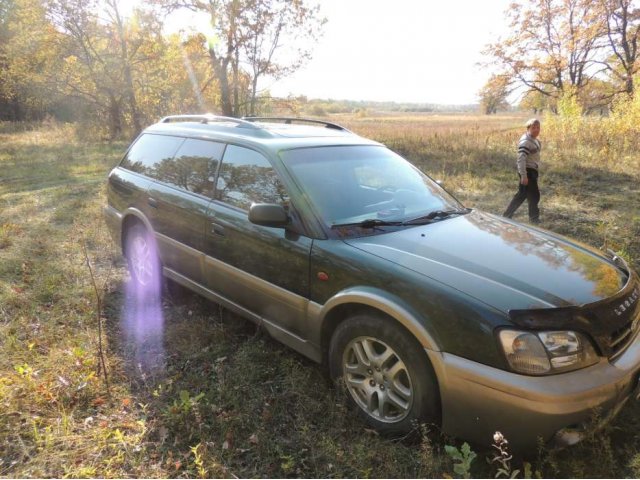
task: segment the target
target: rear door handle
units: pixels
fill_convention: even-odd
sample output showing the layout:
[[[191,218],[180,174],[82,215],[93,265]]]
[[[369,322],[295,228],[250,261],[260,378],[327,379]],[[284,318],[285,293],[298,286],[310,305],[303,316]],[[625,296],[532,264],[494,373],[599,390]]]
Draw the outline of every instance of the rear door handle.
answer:
[[[223,236],[225,235],[225,230],[223,226],[218,223],[214,222],[211,223],[212,229],[212,233],[216,235]]]
[[[158,208],[158,204],[157,200],[151,197],[149,197],[148,200],[148,205],[153,208]]]

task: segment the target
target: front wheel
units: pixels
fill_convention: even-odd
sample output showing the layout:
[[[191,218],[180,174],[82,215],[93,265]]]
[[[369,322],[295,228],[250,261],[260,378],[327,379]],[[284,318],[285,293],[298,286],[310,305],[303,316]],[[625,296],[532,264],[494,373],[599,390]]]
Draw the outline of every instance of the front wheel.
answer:
[[[393,320],[370,314],[359,314],[348,319],[338,326],[332,338],[329,351],[329,365],[332,378],[343,382],[349,394],[349,400],[366,422],[382,433],[400,435],[408,433],[420,422],[437,423],[439,419],[439,393],[436,379],[426,354],[415,338]]]

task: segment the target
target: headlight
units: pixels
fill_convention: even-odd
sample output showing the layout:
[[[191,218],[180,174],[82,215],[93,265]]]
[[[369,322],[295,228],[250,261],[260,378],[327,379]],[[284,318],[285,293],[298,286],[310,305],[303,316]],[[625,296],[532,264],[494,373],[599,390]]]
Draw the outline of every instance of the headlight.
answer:
[[[510,330],[500,330],[499,335],[499,340],[510,367],[516,372],[531,375],[545,375],[559,373],[582,368],[598,363],[598,357],[589,340],[579,333],[571,331],[555,331],[529,332]]]

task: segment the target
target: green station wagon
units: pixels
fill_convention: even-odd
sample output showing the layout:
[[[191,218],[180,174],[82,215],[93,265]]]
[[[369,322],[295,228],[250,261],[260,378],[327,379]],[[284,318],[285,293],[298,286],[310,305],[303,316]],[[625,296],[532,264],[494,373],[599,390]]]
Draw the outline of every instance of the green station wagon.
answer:
[[[127,260],[134,286],[142,290],[157,291],[164,276],[263,326],[275,338],[313,360],[327,364],[332,377],[344,382],[350,402],[366,422],[383,433],[404,434],[421,422],[436,423],[445,433],[487,445],[499,429],[516,449],[533,448],[539,439],[559,447],[578,442],[593,425],[594,410],[603,422],[611,419],[636,392],[640,370],[640,279],[623,260],[556,234],[463,206],[432,179],[381,144],[359,136],[335,124],[311,120],[270,118],[235,119],[208,115],[169,116],[146,129],[129,148],[119,165],[109,173],[106,220]]]

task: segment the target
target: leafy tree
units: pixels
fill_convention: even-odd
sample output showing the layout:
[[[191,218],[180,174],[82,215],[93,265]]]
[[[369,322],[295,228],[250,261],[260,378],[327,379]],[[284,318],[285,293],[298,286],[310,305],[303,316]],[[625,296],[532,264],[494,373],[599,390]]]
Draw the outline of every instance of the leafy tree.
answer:
[[[88,116],[98,124],[107,125],[111,139],[126,132],[135,134],[147,123],[171,112],[191,112],[215,104],[219,98],[216,82],[205,78],[210,65],[200,58],[206,53],[203,47],[204,36],[181,37],[177,35],[164,36],[162,32],[163,25],[156,12],[150,9],[136,9],[127,17],[123,17],[121,5],[117,0],[47,0],[48,13],[59,34],[57,41],[59,53],[59,66],[48,79],[59,93],[85,107]]]
[[[49,90],[48,79],[55,68],[58,56],[56,41],[58,34],[47,20],[41,2],[37,0],[0,0],[0,108],[2,117],[12,120],[22,120],[41,117],[58,100]]]
[[[145,119],[150,120],[172,113],[192,113],[196,111],[210,111],[220,100],[219,90],[217,82],[211,74],[204,46],[204,36],[200,34],[183,37],[177,33],[167,36],[158,35],[155,41],[147,43],[141,52],[146,58],[145,62],[136,66],[137,89]]]
[[[114,138],[122,133],[123,125],[123,109],[125,86],[120,73],[121,69],[117,59],[117,43],[106,25],[98,20],[98,4],[96,0],[48,0],[48,12],[53,23],[62,34],[60,38],[59,47],[63,54],[61,67],[55,80],[59,89],[69,95],[90,104],[98,118],[105,116],[108,118],[110,137]]]
[[[579,91],[604,69],[599,62],[602,48],[605,19],[595,3],[590,0],[533,0],[529,2],[514,2],[506,13],[509,23],[511,34],[505,39],[489,45],[484,52],[502,67],[508,75],[526,89],[535,91],[542,95],[559,99],[567,87],[574,87]]]
[[[500,109],[507,109],[509,105],[507,98],[512,91],[510,78],[506,75],[499,75],[493,74],[480,91],[479,94],[482,111],[486,114],[494,114]]]
[[[105,13],[109,19],[113,32],[117,35],[116,40],[119,47],[118,51],[123,84],[125,89],[125,98],[127,99],[131,114],[134,130],[137,133],[142,131],[141,118],[132,77],[132,62],[135,55],[135,50],[141,46],[142,42],[140,38],[133,42],[131,41],[129,25],[126,25],[121,14],[118,0],[104,0],[105,4]],[[131,49],[129,43],[132,43]]]
[[[324,20],[318,17],[319,7],[303,0],[156,0],[154,1],[168,13],[180,9],[186,9],[208,15],[215,33],[207,42],[207,50],[210,66],[220,91],[220,105],[223,115],[238,116],[244,112],[255,113],[259,80],[264,77],[270,77],[276,80],[295,71],[310,57],[313,41],[319,36]],[[293,53],[284,49],[285,44],[292,44],[303,36],[308,47],[298,47]]]
[[[9,53],[7,47],[12,37],[11,28],[10,24],[14,17],[16,8],[14,0],[0,0],[0,119],[16,119],[15,104],[10,83],[10,62]]]
[[[301,0],[292,1],[270,0],[252,0],[248,3],[241,22],[242,37],[248,40],[242,44],[243,52],[250,69],[251,88],[250,105],[249,113],[253,115],[256,110],[257,87],[259,79],[264,76],[277,80],[293,73],[311,58],[311,50],[302,47],[290,48],[286,56],[278,56],[279,51],[284,49],[283,38],[287,38],[287,44],[296,45],[302,38],[313,41],[320,35],[320,30],[326,21],[318,18],[318,6],[308,6]],[[284,57],[291,59],[288,63],[284,63]]]
[[[599,5],[603,10],[606,20],[606,38],[612,54],[605,64],[608,69],[615,79],[622,83],[622,90],[630,95],[634,93],[634,76],[638,71],[640,64],[638,60],[638,44],[640,33],[640,9],[635,5],[633,0],[599,0]]]
[[[557,101],[549,96],[541,94],[534,90],[528,90],[523,96],[519,104],[519,108],[523,110],[529,110],[536,114],[548,110],[556,111],[557,107],[556,108]]]
[[[9,26],[10,16],[13,10],[14,6],[13,0],[0,0],[0,112],[4,112],[8,105],[9,101],[7,88],[5,84],[6,82],[8,71],[8,65],[6,49],[6,45],[10,39]]]

